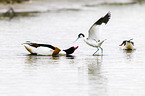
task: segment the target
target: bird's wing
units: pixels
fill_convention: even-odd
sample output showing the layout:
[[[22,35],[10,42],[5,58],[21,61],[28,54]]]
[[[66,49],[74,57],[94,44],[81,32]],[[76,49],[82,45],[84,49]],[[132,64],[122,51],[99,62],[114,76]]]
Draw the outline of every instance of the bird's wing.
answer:
[[[42,47],[40,46],[44,47],[47,47],[53,49],[51,50],[55,50],[55,47],[51,45],[47,44],[43,44],[35,43],[27,42],[29,43],[25,43],[23,44],[27,44],[33,47],[37,48],[38,47]]]
[[[55,50],[55,47],[51,45],[47,44],[38,44],[39,46],[48,47],[54,50]]]
[[[111,16],[111,13],[109,12],[103,17],[102,17],[92,25],[88,32],[89,32],[88,39],[90,39],[98,41],[99,39],[99,31],[98,33],[100,25],[102,25],[102,23],[108,24],[107,23],[109,20]]]

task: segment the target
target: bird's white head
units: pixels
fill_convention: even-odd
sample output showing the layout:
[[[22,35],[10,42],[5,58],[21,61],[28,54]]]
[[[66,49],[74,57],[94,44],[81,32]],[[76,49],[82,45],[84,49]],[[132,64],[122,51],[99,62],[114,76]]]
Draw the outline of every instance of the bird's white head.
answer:
[[[75,42],[80,38],[84,38],[85,36],[85,35],[81,33],[77,36],[79,37],[73,42]]]

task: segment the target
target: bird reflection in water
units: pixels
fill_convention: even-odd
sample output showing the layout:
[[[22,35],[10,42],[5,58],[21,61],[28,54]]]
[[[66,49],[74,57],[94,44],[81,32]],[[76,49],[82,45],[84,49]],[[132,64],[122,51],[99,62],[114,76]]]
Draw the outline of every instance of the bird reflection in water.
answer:
[[[123,49],[124,53],[129,54],[134,52],[134,50],[124,50]]]
[[[54,59],[55,61],[60,59],[60,57],[58,56],[48,56],[38,55],[28,54],[25,60],[27,60],[24,62],[30,64],[34,64],[41,63],[39,64],[46,63],[53,63]]]
[[[39,64],[46,63],[52,63],[50,64],[58,63],[56,62],[60,60],[60,58],[65,57],[67,59],[75,59],[75,56],[71,55],[64,55],[60,54],[62,55],[53,56],[49,56],[43,55],[45,56],[41,55],[30,54],[26,55],[25,63],[30,64],[36,64],[41,63]]]
[[[135,50],[123,50],[123,54],[124,52],[127,58],[128,59],[132,59],[133,55],[133,54]]]
[[[89,96],[99,96],[97,95],[101,96],[104,95],[102,96],[107,96],[107,79],[103,74],[102,67],[101,69],[102,65],[102,58],[103,60],[102,56],[101,58],[97,58],[97,60],[93,60],[92,63],[91,61],[89,65],[88,63],[88,78],[89,86],[89,90],[92,90],[90,91],[89,92]],[[97,56],[99,57],[101,56]]]
[[[101,57],[99,55],[96,62],[96,60],[93,60],[92,62],[88,64],[88,74],[93,75],[93,76],[98,76],[100,74],[100,69],[102,64],[102,59],[103,59],[102,56]],[[100,58],[99,57],[100,57]],[[90,62],[90,61],[89,61]]]
[[[75,59],[75,56],[71,55],[66,55],[66,59]]]

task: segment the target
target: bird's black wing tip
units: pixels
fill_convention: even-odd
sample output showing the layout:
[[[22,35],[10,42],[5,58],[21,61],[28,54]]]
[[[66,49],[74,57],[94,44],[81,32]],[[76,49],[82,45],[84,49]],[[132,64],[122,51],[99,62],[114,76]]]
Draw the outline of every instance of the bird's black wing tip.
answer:
[[[111,12],[110,11],[103,17],[106,18],[110,19],[111,15]]]
[[[109,20],[111,16],[111,12],[109,11],[106,15],[102,17],[97,21],[93,24],[96,25],[101,25],[103,23],[107,24],[107,23]]]
[[[109,20],[111,17],[111,12],[109,11],[103,18],[103,23],[107,24]]]
[[[111,12],[110,10],[107,14],[110,16],[111,16]]]

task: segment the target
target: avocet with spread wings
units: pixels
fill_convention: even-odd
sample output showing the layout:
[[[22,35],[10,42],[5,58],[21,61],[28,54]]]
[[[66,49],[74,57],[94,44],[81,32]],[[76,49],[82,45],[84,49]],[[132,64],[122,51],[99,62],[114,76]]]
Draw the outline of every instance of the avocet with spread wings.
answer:
[[[106,40],[107,39],[105,39],[101,41],[100,38],[98,30],[101,24],[102,25],[104,22],[106,25],[109,20],[111,16],[111,13],[109,12],[103,17],[102,17],[92,25],[88,32],[89,34],[88,33],[88,38],[85,39],[84,37],[86,36],[82,33],[79,34],[77,40],[75,42],[80,38],[83,38],[84,42],[89,45],[98,49],[97,50],[93,55],[95,55],[99,50],[100,48],[101,50],[102,55],[103,53],[103,48],[101,48],[102,43]]]

